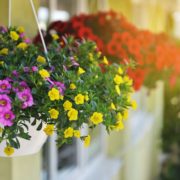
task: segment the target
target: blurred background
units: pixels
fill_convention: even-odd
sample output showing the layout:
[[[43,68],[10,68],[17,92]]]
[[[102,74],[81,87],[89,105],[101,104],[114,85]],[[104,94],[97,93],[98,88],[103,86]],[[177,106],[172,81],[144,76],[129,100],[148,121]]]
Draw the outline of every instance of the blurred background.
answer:
[[[159,81],[154,89],[150,89],[143,87],[138,91],[134,93],[134,97],[138,103],[138,110],[130,113],[129,119],[126,123],[124,130],[110,135],[106,134],[102,127],[96,128],[92,135],[92,144],[88,149],[84,149],[81,143],[75,140],[72,145],[65,145],[59,149],[56,148],[55,137],[50,138],[43,147],[42,151],[37,154],[24,157],[11,158],[0,158],[0,180],[68,180],[72,179],[79,180],[180,180],[180,151],[179,147],[180,143],[180,81],[178,80],[174,88],[170,88],[168,84]],[[45,30],[50,23],[57,20],[67,21],[74,15],[85,13],[94,13],[100,11],[113,10],[122,14],[132,23],[137,27],[145,30],[149,30],[155,33],[164,32],[176,39],[178,44],[180,36],[180,0],[34,0],[39,19],[40,27]],[[17,26],[20,25],[25,27],[26,31],[30,37],[34,37],[37,33],[37,26],[28,0],[12,0],[12,24]],[[7,25],[8,5],[8,1],[0,0],[0,25]]]

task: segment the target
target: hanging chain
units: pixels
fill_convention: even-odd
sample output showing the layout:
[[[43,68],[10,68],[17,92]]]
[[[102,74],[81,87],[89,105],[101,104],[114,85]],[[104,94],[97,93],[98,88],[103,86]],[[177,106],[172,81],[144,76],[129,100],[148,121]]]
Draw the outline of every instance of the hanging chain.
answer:
[[[46,44],[41,30],[38,19],[37,15],[33,1],[34,0],[29,0],[29,1],[31,5],[32,9],[35,19],[38,29],[41,40],[44,50],[45,54],[47,55],[48,53]],[[50,62],[48,57],[47,57],[47,61],[50,66]]]
[[[8,27],[12,26],[11,25],[12,19],[12,0],[9,0],[8,3]]]

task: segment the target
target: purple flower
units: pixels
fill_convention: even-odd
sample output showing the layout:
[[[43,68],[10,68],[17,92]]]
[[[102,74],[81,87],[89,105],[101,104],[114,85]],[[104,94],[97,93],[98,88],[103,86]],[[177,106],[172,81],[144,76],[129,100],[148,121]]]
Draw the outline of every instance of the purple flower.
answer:
[[[0,115],[2,111],[3,112],[5,109],[6,111],[11,109],[11,101],[9,97],[10,96],[8,96],[5,94],[0,94]]]
[[[76,61],[74,57],[70,57],[70,59],[73,65],[75,66],[79,66],[79,65]]]
[[[17,93],[17,95],[20,101],[21,99],[22,103],[22,109],[24,109],[28,107],[30,107],[34,104],[32,95],[29,89],[25,89],[22,91]]]
[[[0,93],[10,93],[11,85],[9,82],[10,81],[4,80],[0,80]]]
[[[24,81],[22,81],[18,84],[20,84],[21,90],[28,89],[29,89],[29,88],[26,82]]]
[[[30,68],[28,67],[23,67],[24,72],[28,73],[29,71],[30,73]]]
[[[17,93],[18,92],[22,91],[26,89],[30,91],[30,89],[25,81],[22,81],[20,82],[18,87],[14,87],[13,90],[13,91]]]
[[[15,70],[12,71],[13,76],[17,76],[15,77],[19,76],[19,73]]]
[[[13,112],[11,111],[4,111],[0,113],[0,123],[5,126],[12,126],[13,125],[13,121],[11,120],[15,119],[15,116]]]
[[[62,95],[64,95],[64,92],[66,88],[64,83],[55,81],[47,80],[51,83],[50,88],[54,88],[52,87],[56,86],[61,94]]]
[[[7,28],[3,26],[2,27],[1,25],[0,30],[2,33],[6,33],[7,32]]]
[[[32,68],[31,68],[33,72],[37,72],[38,71],[38,67],[36,66],[32,66]]]
[[[4,79],[10,82],[14,82],[13,81],[10,77],[7,77]]]
[[[50,67],[50,72],[53,72],[55,69],[55,67],[53,66]]]

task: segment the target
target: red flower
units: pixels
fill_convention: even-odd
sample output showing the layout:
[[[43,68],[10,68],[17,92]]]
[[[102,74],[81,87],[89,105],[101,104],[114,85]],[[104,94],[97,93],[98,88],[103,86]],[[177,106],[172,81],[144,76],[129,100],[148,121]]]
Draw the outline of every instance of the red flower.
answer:
[[[80,29],[79,29],[77,33],[78,37],[83,38],[91,39],[93,35],[92,30],[90,28],[84,27]]]

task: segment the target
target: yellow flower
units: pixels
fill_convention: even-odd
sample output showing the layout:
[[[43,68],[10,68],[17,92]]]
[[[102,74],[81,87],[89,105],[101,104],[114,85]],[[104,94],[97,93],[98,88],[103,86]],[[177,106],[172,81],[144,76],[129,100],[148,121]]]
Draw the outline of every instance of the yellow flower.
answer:
[[[118,85],[122,84],[123,82],[123,78],[121,76],[117,75],[114,77],[114,82]]]
[[[121,93],[119,85],[115,85],[115,89],[118,95],[122,94]]]
[[[80,138],[81,134],[79,130],[74,130],[74,137],[79,138]]]
[[[50,124],[48,124],[43,130],[46,134],[46,135],[50,136],[53,135],[54,131],[54,125]]]
[[[59,111],[53,108],[54,109],[51,109],[48,111],[50,115],[51,118],[53,119],[57,119],[59,115]]]
[[[131,79],[127,76],[126,75],[123,79],[126,84],[127,82],[127,85],[131,86],[133,84],[133,80]]]
[[[56,34],[52,34],[53,41],[54,40],[58,40],[59,38],[60,37]]]
[[[116,110],[116,107],[114,103],[113,104],[112,102],[110,106],[112,110]]]
[[[0,65],[3,65],[4,63],[4,61],[0,61]]]
[[[0,55],[7,55],[9,50],[6,48],[4,48],[0,50]]]
[[[131,103],[132,108],[135,110],[137,109],[137,104],[135,100],[134,99]]]
[[[77,71],[78,75],[84,74],[82,73],[85,73],[85,70],[83,68],[79,67],[78,69],[78,73]]]
[[[84,104],[85,97],[83,96],[85,95],[79,94],[74,98],[74,100],[77,105],[82,104]]]
[[[17,41],[19,39],[19,35],[14,31],[11,31],[10,34],[11,39],[15,41]]]
[[[124,129],[124,125],[122,121],[123,120],[121,120],[117,122],[115,126],[113,126],[113,129],[117,131]]]
[[[89,147],[91,140],[91,138],[89,134],[88,136],[84,138],[84,145],[85,147]]]
[[[70,89],[72,90],[76,89],[76,85],[73,83],[70,84]]]
[[[60,99],[60,94],[59,90],[55,89],[57,88],[52,88],[48,93],[48,95],[51,101],[58,100]]]
[[[63,105],[65,111],[67,111],[71,109],[72,107],[72,103],[68,100],[66,100]]]
[[[84,97],[85,101],[89,101],[89,96],[86,94]]]
[[[69,120],[72,121],[76,121],[78,118],[78,111],[76,109],[72,108],[71,108],[68,113]]]
[[[126,120],[128,119],[129,114],[127,110],[126,109],[123,113],[123,119]]]
[[[90,119],[93,123],[93,124],[97,125],[102,122],[103,122],[103,114],[102,113],[94,112],[92,116],[91,115]]]
[[[46,63],[46,59],[44,57],[39,55],[36,60],[37,60],[38,63],[45,64]]]
[[[42,78],[46,78],[50,77],[50,75],[48,71],[44,69],[40,70],[39,69],[39,74],[40,74]]]
[[[129,93],[127,96],[127,102],[130,103],[131,101],[131,95]]]
[[[121,76],[123,74],[123,70],[120,66],[118,69],[118,72]]]
[[[10,146],[8,146],[4,148],[4,152],[7,156],[11,156],[14,152],[14,148]]]
[[[64,131],[64,137],[67,138],[73,137],[74,130],[72,130],[74,129],[70,127],[68,128]]]
[[[18,31],[19,33],[23,33],[25,31],[23,27],[21,25],[19,28],[18,26]]]
[[[100,57],[102,53],[102,52],[99,51],[98,53],[98,57]]]
[[[94,61],[94,58],[92,53],[87,54],[89,55],[89,59],[90,61]]]
[[[103,62],[102,60],[103,64],[108,65],[109,63],[105,55],[103,58]]]
[[[123,117],[121,113],[119,111],[116,116],[117,121],[122,121]]]
[[[18,44],[17,47],[18,48],[24,50],[28,47],[28,46],[26,43],[22,42]]]

